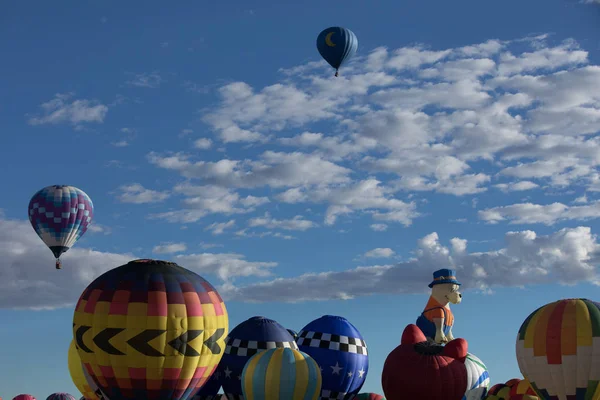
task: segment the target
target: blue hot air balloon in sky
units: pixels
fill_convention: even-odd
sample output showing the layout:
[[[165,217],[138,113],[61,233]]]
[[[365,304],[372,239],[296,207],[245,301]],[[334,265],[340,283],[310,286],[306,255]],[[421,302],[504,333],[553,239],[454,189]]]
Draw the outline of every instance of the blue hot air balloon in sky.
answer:
[[[253,355],[266,350],[274,348],[291,348],[297,351],[298,347],[292,336],[284,327],[274,320],[259,316],[255,316],[237,325],[229,334],[225,341],[226,347],[222,358],[219,365],[221,384],[226,395],[230,400],[239,399],[243,396],[242,389],[242,375],[243,369],[247,362]]]
[[[322,385],[321,398],[330,399],[348,400],[353,399],[359,392],[365,382],[368,370],[368,363],[367,346],[359,331],[345,318],[337,316],[326,315],[309,323],[299,332],[297,341],[299,350],[307,354],[315,360],[320,366],[322,378]]]
[[[331,27],[322,31],[317,38],[317,48],[322,57],[336,70],[335,76],[337,77],[339,68],[355,54],[358,48],[358,40],[355,34],[348,29],[340,27]]]

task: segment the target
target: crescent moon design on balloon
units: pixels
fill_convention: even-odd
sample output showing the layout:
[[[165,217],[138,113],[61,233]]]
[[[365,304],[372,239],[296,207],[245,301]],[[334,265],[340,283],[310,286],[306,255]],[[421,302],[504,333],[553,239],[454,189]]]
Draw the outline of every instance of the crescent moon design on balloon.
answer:
[[[332,35],[336,32],[331,32],[326,35],[325,40],[326,45],[330,47],[334,47],[337,45],[331,41],[331,39]]]

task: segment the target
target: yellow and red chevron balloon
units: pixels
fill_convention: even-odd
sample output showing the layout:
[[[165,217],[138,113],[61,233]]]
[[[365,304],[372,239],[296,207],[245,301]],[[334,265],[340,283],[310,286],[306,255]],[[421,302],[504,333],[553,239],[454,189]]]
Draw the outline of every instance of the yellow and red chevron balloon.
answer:
[[[538,393],[539,397],[550,400],[568,400],[575,399],[600,400],[600,370],[594,360],[600,352],[600,304],[586,299],[564,299],[546,305],[533,312],[523,323],[518,333],[516,347],[518,365],[523,375],[530,381],[532,386]]]
[[[73,321],[73,331],[78,353],[86,370],[102,392],[111,400],[139,399],[158,400],[185,400],[194,395],[211,376],[223,355],[228,328],[228,316],[224,302],[213,286],[197,274],[174,263],[155,260],[135,260],[107,272],[96,279],[84,290],[76,306]]]
[[[69,372],[73,382],[77,388],[81,393],[85,399],[90,400],[99,400],[94,391],[89,385],[86,380],[84,374],[82,365],[81,360],[77,351],[74,340],[72,340],[69,347],[68,354],[68,364]]]

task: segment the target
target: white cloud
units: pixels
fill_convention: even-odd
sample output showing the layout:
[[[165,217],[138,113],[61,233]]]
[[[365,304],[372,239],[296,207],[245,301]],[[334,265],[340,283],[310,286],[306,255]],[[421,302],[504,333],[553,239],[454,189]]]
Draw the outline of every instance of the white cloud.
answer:
[[[509,41],[491,40],[451,49],[429,49],[421,45],[397,49],[377,48],[365,55],[358,55],[338,79],[332,79],[330,68],[321,61],[285,69],[282,81],[254,87],[245,82],[229,82],[220,86],[218,103],[213,107],[201,110],[203,120],[215,134],[210,148],[224,149],[223,143],[230,143],[225,152],[236,156],[212,158],[184,153],[149,153],[148,160],[157,167],[172,171],[191,184],[218,187],[228,191],[226,197],[242,191],[249,197],[269,190],[272,198],[285,203],[323,204],[326,208],[323,224],[332,226],[343,216],[366,212],[372,216],[374,229],[393,222],[409,225],[423,213],[414,198],[416,192],[458,196],[475,195],[494,188],[503,193],[524,192],[536,196],[544,190],[559,194],[573,190],[600,191],[600,115],[600,66],[590,65],[587,54],[573,39],[549,45],[549,34]],[[195,222],[208,213],[240,213],[246,208],[240,199],[234,204],[223,200],[223,211],[213,211],[215,207],[191,206],[205,201],[186,199],[183,208],[158,214],[172,221]],[[208,146],[208,138],[203,138],[201,149]]]
[[[271,229],[277,229],[301,231],[305,231],[318,225],[314,223],[315,222],[304,219],[304,217],[297,215],[290,219],[279,220],[271,217],[271,216],[268,212],[262,217],[257,217],[253,218],[248,221],[248,226],[253,227],[263,227]]]
[[[88,226],[88,231],[94,233],[101,233],[105,235],[108,235],[112,233],[112,229],[111,228],[104,225],[96,224],[98,223],[93,222],[92,224]],[[2,217],[1,213],[0,217]]]
[[[152,72],[150,73],[145,73],[135,74],[131,80],[127,81],[128,84],[134,86],[138,87],[153,88],[158,88],[163,81],[164,81],[158,72]]]
[[[133,183],[126,185],[122,185],[118,190],[117,198],[124,203],[129,203],[140,204],[161,202],[167,199],[171,195],[167,192],[162,192],[144,188],[140,183]]]
[[[81,293],[91,281],[106,271],[140,257],[129,253],[120,254],[90,250],[76,245],[62,256],[63,266],[62,271],[56,271],[52,254],[34,232],[28,221],[0,219],[0,285],[0,308],[32,308],[36,309],[68,307],[73,307]],[[271,269],[278,265],[273,262],[247,261],[243,255],[232,253],[203,253],[172,256],[170,260],[203,276],[212,275],[219,279],[208,279],[224,294],[218,283],[227,283],[238,277],[267,277],[271,275]]]
[[[339,271],[313,272],[290,278],[281,278],[240,287],[229,287],[226,294],[237,300],[251,302],[295,302],[329,300],[345,300],[360,296],[382,294],[425,293],[431,278],[431,272],[443,265],[454,267],[462,284],[464,297],[468,297],[470,289],[487,290],[495,286],[514,287],[539,284],[573,284],[579,282],[598,282],[597,268],[600,245],[588,226],[562,229],[549,235],[539,236],[534,231],[508,232],[505,236],[505,247],[485,252],[467,252],[467,240],[452,238],[450,247],[443,246],[435,232],[420,239],[413,259],[393,265],[376,265]]]
[[[366,252],[363,257],[370,258],[389,258],[395,255],[395,252],[390,248],[376,248]]]
[[[169,156],[161,156],[155,153],[149,153],[150,162],[162,168],[178,171],[185,177],[200,179],[213,184],[231,187],[246,188],[254,188],[266,186],[277,188],[326,183],[342,183],[350,180],[348,176],[352,171],[337,165],[317,155],[298,152],[290,153],[267,151],[261,155],[260,160],[253,161],[249,160],[237,160],[223,159],[216,162],[199,161],[195,162],[189,161],[190,157],[183,154],[176,154]]]
[[[534,224],[538,223],[550,225],[567,220],[577,220],[581,221],[600,218],[600,201],[594,201],[587,205],[577,206],[569,206],[558,202],[546,205],[542,205],[529,203],[514,204],[509,206],[495,207],[479,211],[478,214],[480,219],[489,223],[496,223],[502,221],[509,220],[511,224]]]
[[[77,99],[71,100],[75,93],[67,93],[65,94],[56,94],[54,99],[42,104],[40,107],[42,111],[41,115],[33,116],[29,118],[28,123],[32,125],[57,124],[67,122],[79,129],[85,123],[103,123],[108,110],[107,106],[96,101],[84,99]]]
[[[407,203],[392,196],[392,190],[381,185],[381,181],[371,178],[351,184],[332,186],[319,186],[312,188],[301,187],[290,189],[282,193],[278,197],[282,202],[291,203],[309,202],[318,203],[324,202],[329,204],[324,221],[326,225],[333,225],[339,216],[351,214],[356,211],[370,212],[374,218],[379,220],[399,222],[405,225],[411,225],[412,219],[419,216],[414,202]]]
[[[129,142],[125,140],[120,140],[122,141],[112,142],[110,143],[115,147],[125,147],[129,145]]]
[[[268,197],[258,197],[250,195],[243,197],[238,193],[233,190],[214,185],[197,186],[185,183],[174,186],[174,191],[185,196],[183,203],[184,207],[180,207],[179,209],[151,215],[150,218],[156,218],[163,219],[173,223],[179,222],[186,223],[191,223],[196,222],[208,214],[225,214],[227,215],[248,213],[265,204],[269,203]]]
[[[388,225],[379,223],[375,223],[377,224],[371,224],[370,227],[373,231],[380,232],[386,231],[388,229]]]
[[[198,138],[194,143],[194,147],[198,149],[208,149],[212,146],[212,142],[210,139],[206,138]]]
[[[540,186],[530,181],[520,181],[518,182],[513,182],[506,184],[499,184],[493,185],[504,192],[526,191],[537,188]]]
[[[167,254],[178,253],[183,252],[187,250],[187,247],[185,243],[166,243],[159,245],[155,246],[152,250],[153,253],[158,254]]]
[[[235,219],[234,221],[233,219],[226,222],[220,223],[215,223],[211,224],[204,229],[212,231],[213,236],[214,235],[220,235],[224,233],[226,229],[232,228],[235,224]]]

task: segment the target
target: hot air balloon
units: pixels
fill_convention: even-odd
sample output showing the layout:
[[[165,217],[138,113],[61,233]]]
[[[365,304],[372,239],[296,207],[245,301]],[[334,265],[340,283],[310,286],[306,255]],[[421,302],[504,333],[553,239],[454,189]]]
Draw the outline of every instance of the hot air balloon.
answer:
[[[33,395],[25,394],[20,394],[13,398],[12,400],[36,400],[36,399]]]
[[[467,372],[467,390],[462,400],[481,400],[486,394],[488,386],[489,388],[490,378],[487,368],[483,362],[477,357],[471,353],[467,353],[467,356],[464,362]]]
[[[467,390],[467,370],[464,365],[467,354],[467,342],[463,339],[455,339],[449,342],[444,346],[427,341],[421,330],[415,324],[410,324],[405,329],[402,336],[401,344],[388,355],[385,361],[382,376],[382,386],[386,397],[390,399],[417,399],[440,400],[460,400]]]
[[[74,340],[72,340],[69,347],[68,354],[68,366],[70,375],[73,382],[77,388],[86,399],[91,400],[98,400],[98,398],[95,394],[95,389],[92,389],[88,383],[85,377],[81,360],[77,351]]]
[[[322,369],[322,388],[321,397],[348,400],[352,399],[358,394],[364,383],[368,372],[368,361],[367,346],[359,331],[345,318],[337,316],[325,315],[309,323],[299,332],[297,341],[299,350],[306,353],[314,359]]]
[[[273,348],[257,354],[250,358],[243,370],[241,380],[244,400],[258,400],[277,399],[318,400],[321,392],[321,372],[318,364],[308,354],[289,348]]]
[[[335,74],[336,78],[339,74],[339,68],[355,54],[358,48],[358,40],[354,33],[348,29],[340,27],[331,27],[322,31],[317,38],[317,48],[320,54],[325,60],[330,65],[336,70]]]
[[[92,201],[86,193],[76,187],[63,185],[55,185],[43,188],[31,198],[28,209],[30,223],[38,235],[53,253],[56,259],[56,270],[61,268],[60,256],[72,247],[75,243],[86,231],[92,220],[94,209]]]
[[[221,373],[218,366],[215,371],[206,383],[202,387],[190,400],[219,400],[221,396],[218,393],[221,386]]]
[[[78,352],[86,371],[109,400],[122,400],[134,398],[184,400],[194,395],[212,375],[223,354],[228,327],[228,315],[223,301],[213,286],[197,274],[171,262],[145,259],[132,261],[109,271],[97,278],[84,290],[77,303],[73,320],[73,332]]]
[[[526,379],[517,379],[512,382],[509,381],[505,383],[510,387],[510,391],[509,395],[511,400],[518,395],[532,395],[536,396],[537,395],[530,382]]]
[[[593,398],[599,395],[598,383],[599,377],[596,371],[596,365],[593,359],[599,351],[598,342],[600,335],[600,304],[586,299],[564,299],[545,305],[529,315],[520,328],[517,336],[516,347],[517,361],[522,374],[530,381],[531,385],[541,398],[556,400],[569,400],[573,398]]]
[[[244,367],[250,358],[259,352],[274,348],[291,348],[296,350],[299,348],[293,338],[284,327],[275,321],[261,316],[255,316],[241,323],[234,328],[226,339],[226,348],[220,365],[221,379],[221,383],[226,396],[230,399],[239,399],[242,395],[242,390],[241,377]]]
[[[298,333],[295,331],[291,329],[287,329],[287,331],[291,334],[295,341],[298,337]]]
[[[385,397],[382,396],[378,394],[372,393],[360,393],[362,394],[358,394],[354,399],[355,400],[385,400]]]
[[[55,393],[48,396],[46,400],[76,400],[75,397],[68,393],[64,393],[60,392],[59,393]]]

